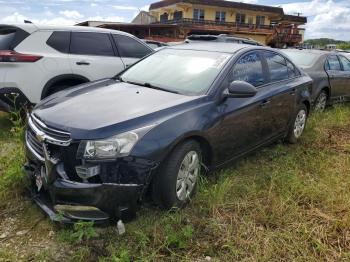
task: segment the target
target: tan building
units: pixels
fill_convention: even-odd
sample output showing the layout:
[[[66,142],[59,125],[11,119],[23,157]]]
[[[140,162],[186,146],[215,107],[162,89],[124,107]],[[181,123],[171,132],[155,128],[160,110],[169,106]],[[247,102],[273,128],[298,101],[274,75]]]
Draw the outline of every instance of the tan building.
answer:
[[[194,34],[228,34],[240,37],[251,38],[264,44],[277,47],[292,46],[300,44],[303,40],[304,29],[299,30],[299,26],[306,24],[307,20],[306,17],[285,15],[282,8],[229,1],[219,0],[164,0],[151,4],[148,14],[143,13],[136,17],[132,24],[105,24],[100,27],[117,29],[131,33],[141,38],[145,38],[168,42],[183,40],[189,35]]]

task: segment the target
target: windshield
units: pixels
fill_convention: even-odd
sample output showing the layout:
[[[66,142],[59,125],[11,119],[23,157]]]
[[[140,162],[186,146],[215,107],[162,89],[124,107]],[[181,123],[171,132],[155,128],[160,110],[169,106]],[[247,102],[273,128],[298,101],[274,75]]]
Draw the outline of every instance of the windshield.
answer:
[[[309,53],[305,52],[301,52],[288,50],[283,50],[283,52],[289,56],[296,65],[301,66],[307,67],[312,66],[318,57],[318,55],[316,54]]]
[[[230,54],[203,51],[187,50],[164,49],[148,57],[132,67],[120,76],[120,80],[150,87],[155,87],[172,92],[188,95],[200,95],[205,93],[211,85],[231,56]]]

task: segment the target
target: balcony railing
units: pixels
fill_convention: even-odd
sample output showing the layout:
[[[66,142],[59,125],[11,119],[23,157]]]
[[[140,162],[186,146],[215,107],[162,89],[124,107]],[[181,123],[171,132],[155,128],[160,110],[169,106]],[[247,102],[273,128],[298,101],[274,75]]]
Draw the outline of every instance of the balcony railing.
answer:
[[[157,24],[168,24],[187,25],[191,25],[198,26],[196,25],[213,26],[223,26],[230,27],[243,28],[252,30],[259,29],[271,30],[275,27],[272,25],[260,25],[243,23],[231,22],[226,22],[210,20],[191,19],[187,18],[180,18],[182,19],[167,20],[159,22],[154,23]]]

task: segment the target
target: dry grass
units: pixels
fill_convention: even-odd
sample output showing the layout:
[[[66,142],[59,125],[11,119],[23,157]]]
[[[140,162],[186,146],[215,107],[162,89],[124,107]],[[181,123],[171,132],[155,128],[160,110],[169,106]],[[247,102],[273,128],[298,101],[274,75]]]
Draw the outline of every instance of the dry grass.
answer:
[[[73,233],[71,228],[59,228],[48,221],[21,192],[21,176],[15,174],[18,170],[22,156],[19,152],[20,145],[8,135],[9,124],[0,115],[0,175],[0,188],[2,197],[0,215],[0,234],[7,231],[5,240],[0,239],[0,259],[11,261],[21,259],[26,260],[117,261],[204,261],[208,255],[214,261],[350,261],[350,105],[331,108],[324,114],[312,116],[305,134],[298,145],[275,144],[236,163],[232,168],[224,170],[202,180],[197,196],[185,210],[167,213],[157,210],[153,207],[145,207],[140,210],[138,219],[127,225],[127,235],[118,236],[114,227],[94,228],[99,236],[79,243],[72,238]],[[22,236],[15,234],[26,229],[31,230]]]

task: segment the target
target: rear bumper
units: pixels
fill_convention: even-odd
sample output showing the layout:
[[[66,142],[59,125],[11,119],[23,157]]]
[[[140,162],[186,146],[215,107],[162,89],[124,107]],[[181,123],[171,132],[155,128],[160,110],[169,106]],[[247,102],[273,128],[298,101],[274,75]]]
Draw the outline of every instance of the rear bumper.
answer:
[[[21,109],[21,107],[31,104],[27,97],[23,94],[21,90],[17,88],[0,88],[0,111],[11,112],[9,111],[17,110]]]
[[[117,219],[121,219],[124,221],[130,221],[135,217],[138,206],[138,202],[145,186],[141,185],[100,184],[80,183],[58,178],[52,184],[45,186],[38,192],[35,182],[37,174],[33,166],[25,165],[24,170],[29,180],[30,186],[30,192],[33,199],[36,203],[53,221],[67,223],[74,223],[78,221],[93,221],[97,223],[102,223]]]

